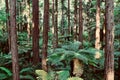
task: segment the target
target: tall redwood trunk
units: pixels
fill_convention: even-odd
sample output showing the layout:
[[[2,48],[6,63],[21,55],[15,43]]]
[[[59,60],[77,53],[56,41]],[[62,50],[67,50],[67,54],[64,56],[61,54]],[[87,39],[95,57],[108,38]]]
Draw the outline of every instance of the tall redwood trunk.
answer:
[[[68,33],[70,36],[70,0],[68,0]]]
[[[10,25],[9,18],[9,9],[8,0],[5,0],[6,10],[6,20],[7,18],[6,23],[6,27],[9,33],[9,23]]]
[[[32,35],[33,41],[32,39],[33,43],[33,63],[34,65],[38,64],[40,60],[39,55],[39,0],[32,0],[33,8],[32,6],[33,12],[32,10],[33,17],[32,21],[33,19],[33,23],[32,30],[33,30]]]
[[[77,29],[76,31],[77,27],[77,0],[73,0],[75,1],[74,6],[74,29],[73,27],[74,31],[73,30],[74,33],[74,39],[78,40],[77,39]]]
[[[6,8],[6,15],[7,13],[6,17],[7,21],[6,19],[6,26],[8,34],[8,41],[9,51],[9,53],[11,48],[10,47],[10,41],[11,43],[10,38],[10,20],[9,11],[9,7],[8,2],[9,4],[8,0],[5,0]]]
[[[10,0],[10,29],[11,39],[10,37],[11,41],[10,39],[11,43],[11,47],[12,59],[12,66],[13,76],[13,80],[19,80],[19,69],[18,58],[18,54],[17,41],[17,36],[16,23],[16,0]]]
[[[47,59],[47,54],[48,44],[47,46],[48,42],[48,35],[49,21],[49,0],[44,0],[44,16],[43,29],[43,42],[42,55],[42,68],[43,70],[48,71],[46,57]]]
[[[82,43],[83,41],[83,21],[82,17],[83,19],[82,14],[82,0],[79,0],[79,37],[78,37],[80,42]],[[82,48],[82,46],[79,47]]]
[[[61,23],[61,34],[64,35],[64,4],[65,0],[62,0],[61,3],[62,14],[60,15],[62,16]]]
[[[58,47],[58,0],[55,0],[55,5],[54,10],[55,8],[55,15],[54,13],[55,18],[54,16],[55,19],[53,20],[55,20],[54,25],[54,40],[53,47],[56,48]]]
[[[106,10],[105,15],[105,80],[114,80],[114,43],[113,45],[114,39],[114,0],[106,0],[105,3],[106,3],[105,6],[105,12]]]

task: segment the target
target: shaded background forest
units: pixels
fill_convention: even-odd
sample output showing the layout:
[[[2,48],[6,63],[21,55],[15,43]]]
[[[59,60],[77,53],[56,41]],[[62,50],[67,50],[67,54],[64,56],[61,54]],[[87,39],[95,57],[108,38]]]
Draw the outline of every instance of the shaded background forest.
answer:
[[[105,13],[107,9],[105,9],[105,0],[83,0],[85,1],[79,0],[39,0],[33,1],[35,0],[13,0],[13,2],[16,1],[16,21],[15,25],[16,29],[13,29],[17,32],[16,45],[16,51],[18,54],[18,62],[14,64],[20,65],[19,66],[18,74],[20,75],[20,80],[57,80],[83,80],[81,79],[88,80],[103,80],[104,76],[104,72],[105,70],[104,65],[105,55],[104,57],[105,49],[105,43],[106,45],[105,38]],[[0,0],[0,56],[0,80],[13,80],[12,77],[12,66],[15,62],[11,59],[13,58],[17,60],[17,58],[12,57],[12,49],[14,53],[14,51],[11,47],[12,43],[10,30],[12,29],[10,23],[12,23],[10,16],[12,15],[10,11],[10,7],[11,1],[9,0]],[[115,80],[120,80],[120,14],[120,0],[114,0],[114,28],[115,26],[114,35],[114,52],[110,54],[114,54],[114,64],[115,76]],[[100,7],[100,12],[99,10],[96,6]],[[98,10],[98,16],[96,19],[97,12]],[[96,26],[100,29],[97,31]],[[75,78],[77,79],[70,79],[70,77]],[[96,38],[96,36],[99,37],[100,38]]]

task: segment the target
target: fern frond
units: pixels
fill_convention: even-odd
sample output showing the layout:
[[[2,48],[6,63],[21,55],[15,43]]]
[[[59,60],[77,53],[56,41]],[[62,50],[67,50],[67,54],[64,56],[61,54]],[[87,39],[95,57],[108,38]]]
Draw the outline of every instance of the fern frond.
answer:
[[[32,75],[20,75],[20,79],[23,80],[35,80]]]
[[[71,77],[66,80],[84,80],[82,78],[76,77]]]
[[[12,72],[8,69],[5,67],[0,67],[0,70],[5,71],[3,72],[7,73],[8,76],[11,76],[12,74]]]
[[[57,72],[58,76],[58,80],[67,80],[67,79],[70,75],[69,71],[63,70],[64,71],[59,71]]]
[[[32,68],[28,67],[27,68],[23,68],[20,72],[20,74],[24,73],[25,72],[32,72],[34,70]]]

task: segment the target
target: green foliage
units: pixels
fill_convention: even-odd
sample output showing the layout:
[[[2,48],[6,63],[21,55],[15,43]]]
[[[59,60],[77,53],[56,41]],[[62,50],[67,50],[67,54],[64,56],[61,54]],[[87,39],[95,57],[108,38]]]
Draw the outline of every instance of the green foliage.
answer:
[[[7,77],[8,76],[4,73],[0,73],[0,80],[6,79]]]
[[[20,70],[20,79],[35,80],[33,76],[34,72],[34,69],[30,67],[26,67],[28,68],[22,68],[24,69]]]
[[[12,76],[12,73],[8,68],[4,67],[0,67],[0,80],[7,79],[7,78]]]
[[[0,43],[5,43],[7,40],[8,36],[7,32],[1,29],[0,30]]]
[[[119,16],[120,12],[120,3],[118,3],[114,9],[115,22],[116,23],[118,24],[119,22],[120,14]]]
[[[27,68],[23,68],[20,72],[20,74],[27,72],[30,73],[28,72],[33,72],[33,69],[29,67]]]
[[[27,32],[18,32],[18,41],[27,41]]]
[[[43,70],[37,70],[34,72],[38,75],[37,80],[84,80],[82,78],[76,77],[69,77],[70,75],[69,71],[65,70],[53,72],[54,71],[49,71],[49,73],[48,73]]]
[[[68,78],[70,74],[69,75],[69,71],[66,71],[65,70],[57,72],[58,76],[58,80],[67,80],[67,78]]]
[[[21,32],[23,33],[19,32],[18,35],[18,44],[19,42],[18,51],[20,53],[27,53],[30,49],[31,51],[32,45],[32,43],[31,38],[28,42],[27,33],[28,32]]]
[[[70,78],[66,79],[68,80],[84,80],[82,78],[76,77],[72,77]]]
[[[34,72],[38,75],[37,80],[51,80],[51,77],[48,73],[43,70],[37,70]]]
[[[115,39],[114,42],[114,47],[115,51],[119,51],[120,47],[120,40],[119,39]]]
[[[53,33],[51,32],[49,32],[48,54],[49,53],[47,61],[51,68],[52,68],[56,71],[51,71],[48,73],[47,73],[42,70],[36,70],[36,73],[38,76],[38,80],[44,79],[42,80],[55,80],[55,78],[59,79],[60,80],[83,80],[80,78],[75,77],[67,78],[70,77],[69,69],[70,71],[70,61],[76,58],[83,62],[85,66],[84,68],[86,72],[83,74],[88,74],[87,78],[92,79],[92,77],[97,76],[99,75],[93,74],[92,75],[93,68],[90,67],[92,66],[96,69],[103,70],[104,64],[104,58],[103,51],[92,48],[94,44],[94,38],[93,38],[95,30],[95,24],[96,4],[96,0],[87,0],[83,1],[83,10],[84,8],[83,17],[84,22],[83,43],[83,49],[79,49],[79,47],[81,44],[81,43],[77,41],[73,42],[72,41],[70,42],[65,41],[61,42],[62,44],[61,43],[58,49],[53,50],[52,44]],[[19,56],[20,72],[20,78],[26,80],[26,79],[31,80],[35,80],[34,77],[34,69],[28,66],[28,65],[32,66],[30,61],[29,63],[28,60],[28,59],[32,57],[32,39],[28,40],[27,35],[29,33],[21,31],[23,32],[18,32],[18,42],[17,40]],[[9,80],[10,79],[12,74],[10,68],[5,66],[10,66],[12,62],[11,58],[11,54],[4,53],[1,48],[4,47],[6,48],[6,45],[1,45],[7,43],[8,37],[7,30],[5,26],[6,22],[6,17],[10,15],[5,13],[5,2],[6,1],[2,0],[0,4],[0,51],[0,80],[4,80],[5,79]],[[67,17],[67,10],[68,5],[66,5],[67,1],[65,0],[61,0],[63,1],[63,5],[61,5],[61,1],[59,0],[58,1],[58,35],[61,35],[60,30],[64,31],[64,35],[60,36],[59,37],[60,39],[65,40],[65,38],[69,36],[69,37],[74,36],[67,33],[68,24]],[[120,23],[119,25],[120,19],[120,2],[119,0],[115,0],[114,4],[115,4],[114,12],[115,20],[115,39],[114,43],[115,51],[114,53],[115,57],[115,66],[117,69],[118,65],[118,59],[120,56],[120,38],[119,40],[120,32]],[[25,1],[23,0],[17,0],[19,4],[20,2],[21,4],[21,6],[17,5],[17,10],[20,10],[19,15],[17,15],[17,25],[20,24],[22,25],[18,27],[23,27],[25,23],[27,23],[26,17],[24,13],[24,11],[26,11],[28,10],[25,4]],[[44,2],[44,0],[40,0],[39,4],[40,12],[40,34],[41,36],[43,24]],[[70,0],[70,26],[73,27],[74,27],[74,0]],[[103,24],[104,20],[103,21],[103,17],[105,10],[105,2],[101,2],[101,16],[102,14],[101,21],[101,25]],[[40,36],[39,42],[40,49],[42,49],[43,41],[42,37]],[[98,59],[94,58],[97,53],[98,52],[99,52],[101,57]],[[52,0],[50,0],[50,8],[49,12],[51,13],[52,11]],[[63,16],[61,16],[61,9],[63,9]],[[32,17],[31,14],[31,7],[30,9],[30,15],[28,16]],[[52,20],[51,20],[50,25],[51,27],[52,25]],[[32,3],[30,0],[30,1],[30,8]],[[79,6],[79,3],[77,3],[77,6]],[[50,18],[51,18],[51,14],[50,14]],[[87,71],[89,72],[91,73],[87,73]],[[63,25],[60,24],[63,23]],[[100,80],[102,79],[100,78],[99,78]]]
[[[4,27],[2,26],[5,26],[6,18],[7,15],[6,14],[4,8],[0,8],[0,29]]]
[[[76,41],[78,42],[72,42],[74,43],[71,42],[65,45],[61,45],[63,46],[61,48],[57,48],[53,53],[54,54],[51,54],[48,58],[48,63],[49,61],[51,65],[54,65],[59,66],[59,69],[61,65],[61,67],[65,65],[63,64],[66,63],[64,64],[69,64],[70,62],[73,58],[76,58],[81,54],[77,53],[77,51],[79,48],[80,42]],[[86,61],[86,58],[81,55],[82,56],[80,56],[82,60],[83,58],[83,61]],[[63,63],[61,62],[65,62]]]
[[[12,63],[11,56],[11,54],[5,54],[1,53],[0,56],[0,66],[3,66],[8,65]]]
[[[20,75],[20,79],[27,80],[35,80],[32,75]]]
[[[67,44],[62,46],[62,48],[66,50],[75,51],[79,50],[79,48],[81,44],[81,42],[77,41],[75,42],[70,42]]]
[[[116,24],[118,25],[115,25],[115,37],[119,37],[120,35],[120,24]]]
[[[10,76],[12,75],[12,74],[10,70],[4,67],[0,67],[0,71],[1,70],[7,73],[9,77]]]
[[[79,50],[79,53],[82,53],[82,55],[86,56],[88,60],[88,64],[94,66],[98,68],[101,68],[102,69],[104,65],[104,58],[103,51],[99,50],[94,49],[96,48],[88,48],[90,49],[85,49]],[[100,58],[98,59],[95,58],[95,56],[97,53],[97,51],[100,55]]]
[[[85,64],[87,65],[91,65],[97,68],[103,69],[104,62],[103,53],[102,51],[99,51],[93,48],[81,49],[79,51],[80,42],[72,42],[74,43],[70,43],[66,45],[64,45],[60,48],[58,48],[52,53],[54,54],[51,54],[48,58],[48,63],[52,65],[50,66],[56,66],[54,67],[59,68],[63,67],[62,68],[66,65],[66,67],[69,71],[70,64],[69,66],[71,60],[75,58],[79,59],[80,60]],[[97,53],[98,51],[100,55],[100,57],[101,58],[97,59],[95,57]]]
[[[114,52],[115,58],[116,58],[120,57],[120,51],[116,51]]]

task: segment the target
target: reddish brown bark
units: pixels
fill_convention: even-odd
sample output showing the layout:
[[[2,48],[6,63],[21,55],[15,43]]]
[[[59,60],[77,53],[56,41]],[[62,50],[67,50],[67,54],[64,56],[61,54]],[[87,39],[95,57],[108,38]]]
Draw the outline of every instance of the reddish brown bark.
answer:
[[[82,13],[82,0],[79,0],[79,37],[78,37],[80,42],[83,43],[83,26]],[[79,47],[82,48],[82,45]]]
[[[11,43],[11,47],[12,59],[12,66],[13,76],[13,80],[19,80],[19,69],[18,58],[18,54],[17,41],[17,37],[16,24],[16,0],[10,0],[10,29],[11,39],[10,37],[11,41],[10,39]]]
[[[114,0],[106,0],[105,3],[106,3],[105,6],[105,12],[106,10],[105,15],[105,80],[114,80],[114,44],[113,46],[114,38],[114,11],[113,13],[114,9]]]
[[[39,55],[39,0],[32,0],[33,8],[32,6],[33,12],[32,10],[33,17],[32,21],[33,19],[33,23],[32,30],[33,30],[32,35],[33,41],[32,39],[33,43],[33,63],[34,65],[38,64],[40,60]]]
[[[6,26],[8,33],[8,41],[9,51],[10,53],[10,48],[11,50],[10,45],[10,41],[11,43],[10,38],[10,22],[9,9],[8,0],[5,0],[6,8],[6,15],[7,13],[6,17],[7,21],[6,19]]]
[[[55,17],[54,21],[55,19],[54,26],[54,40],[53,47],[56,48],[58,47],[58,0],[55,0],[55,15],[54,19]]]
[[[61,23],[61,35],[64,35],[65,30],[64,29],[64,4],[65,0],[62,0],[61,3],[62,15],[61,13],[62,18]]]
[[[77,39],[77,29],[76,31],[77,27],[77,0],[75,0],[74,7],[74,29],[73,27],[74,31],[73,30],[74,34],[74,39],[78,40]]]
[[[47,47],[48,41],[48,35],[49,21],[49,0],[44,0],[44,16],[43,29],[43,42],[42,55],[42,68],[43,70],[48,71],[47,64],[47,60],[46,62],[47,57],[47,53],[48,45]]]
[[[68,33],[70,36],[70,0],[68,0]]]

